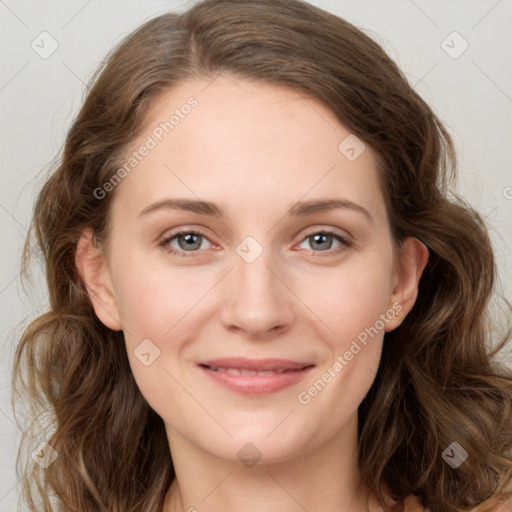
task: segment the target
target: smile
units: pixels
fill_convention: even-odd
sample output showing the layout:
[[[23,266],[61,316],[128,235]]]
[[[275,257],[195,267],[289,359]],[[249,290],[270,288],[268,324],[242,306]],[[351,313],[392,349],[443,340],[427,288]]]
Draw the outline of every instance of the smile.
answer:
[[[213,371],[222,372],[228,373],[234,375],[272,375],[284,373],[295,372],[303,370],[301,369],[272,370],[259,370],[261,371],[253,370],[246,370],[237,368],[213,367],[206,367]]]
[[[258,395],[274,393],[297,383],[305,377],[315,365],[310,363],[304,363],[277,359],[255,360],[237,358],[228,360],[221,360],[200,363],[198,367],[213,381],[223,387],[243,395]]]

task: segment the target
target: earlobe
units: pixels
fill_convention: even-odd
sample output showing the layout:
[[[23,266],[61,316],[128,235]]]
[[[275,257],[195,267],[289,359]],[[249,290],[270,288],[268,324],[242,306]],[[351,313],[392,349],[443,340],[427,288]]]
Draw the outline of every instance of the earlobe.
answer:
[[[400,325],[413,306],[417,299],[419,281],[429,259],[429,253],[425,244],[415,237],[409,237],[402,244],[398,258],[397,281],[390,300],[390,305],[398,312],[393,319],[388,322],[385,330],[388,332],[393,330]],[[400,304],[399,310],[395,305]]]
[[[92,229],[85,229],[78,242],[75,257],[75,264],[78,272],[84,284],[97,316],[104,325],[113,330],[122,330],[122,326],[118,310],[117,303],[109,270],[103,252],[96,246]]]

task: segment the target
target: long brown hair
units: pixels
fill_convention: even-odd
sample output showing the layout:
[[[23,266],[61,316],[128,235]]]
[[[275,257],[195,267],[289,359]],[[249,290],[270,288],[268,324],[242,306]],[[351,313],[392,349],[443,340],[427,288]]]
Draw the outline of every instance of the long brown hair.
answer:
[[[62,511],[151,512],[159,508],[174,476],[164,425],[139,392],[130,369],[122,331],[111,331],[98,320],[74,264],[78,238],[85,228],[92,228],[99,244],[108,238],[109,215],[115,189],[100,199],[94,192],[117,172],[157,96],[187,78],[214,77],[223,71],[244,78],[290,87],[324,103],[348,129],[372,148],[378,159],[379,175],[396,244],[413,235],[429,246],[430,258],[421,280],[417,302],[401,326],[385,336],[381,364],[374,383],[359,409],[359,464],[361,483],[375,494],[387,511],[386,495],[398,504],[414,493],[434,512],[469,510],[483,503],[488,511],[502,498],[512,495],[512,371],[495,359],[510,337],[510,328],[497,344],[489,308],[495,280],[493,252],[486,227],[478,213],[449,191],[455,177],[456,157],[450,136],[432,111],[376,42],[346,21],[299,0],[205,0],[181,14],[167,13],[148,21],[117,46],[94,75],[86,99],[67,136],[61,157],[39,193],[24,253],[23,268],[27,274],[34,237],[44,257],[50,308],[27,326],[16,350],[13,378],[13,404],[29,406],[29,418],[16,462],[23,478],[23,496],[31,510],[51,511],[54,499]],[[27,456],[45,438],[58,457],[44,469]],[[456,441],[470,456],[456,469],[447,464],[442,453]],[[33,495],[43,501],[39,509]],[[23,452],[29,462],[22,466]]]

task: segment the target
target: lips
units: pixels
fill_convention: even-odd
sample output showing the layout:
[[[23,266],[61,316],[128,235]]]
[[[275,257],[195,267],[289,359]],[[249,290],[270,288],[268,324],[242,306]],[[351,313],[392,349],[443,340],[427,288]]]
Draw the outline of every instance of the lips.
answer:
[[[299,362],[281,359],[260,359],[234,358],[226,358],[222,359],[209,360],[198,363],[202,366],[207,366],[215,370],[222,371],[233,370],[243,372],[255,372],[259,373],[263,372],[278,373],[301,370],[308,366],[312,366],[312,363],[304,362]],[[250,375],[255,373],[241,373]]]
[[[315,365],[311,363],[280,359],[258,359],[236,358],[225,358],[205,361],[198,363],[199,368],[205,372],[215,382],[231,390],[245,395],[252,394],[266,394],[275,392],[296,383],[303,378]]]
[[[234,375],[271,375],[283,373],[301,371],[299,370],[259,370],[261,371],[253,370],[247,370],[235,368],[227,367],[229,368],[221,367],[214,367],[208,366],[209,369],[218,372],[223,372]]]

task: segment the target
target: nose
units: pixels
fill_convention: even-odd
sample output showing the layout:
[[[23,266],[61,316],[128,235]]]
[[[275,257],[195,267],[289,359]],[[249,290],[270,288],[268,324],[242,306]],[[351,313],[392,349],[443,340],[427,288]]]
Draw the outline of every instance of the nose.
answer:
[[[234,255],[234,268],[224,280],[223,299],[222,303],[221,318],[223,324],[228,330],[241,332],[247,337],[254,339],[267,339],[290,328],[294,321],[296,313],[295,309],[297,303],[290,285],[286,280],[286,273],[281,270],[275,259],[272,259],[270,250],[265,250],[256,260],[249,263],[237,254]]]

